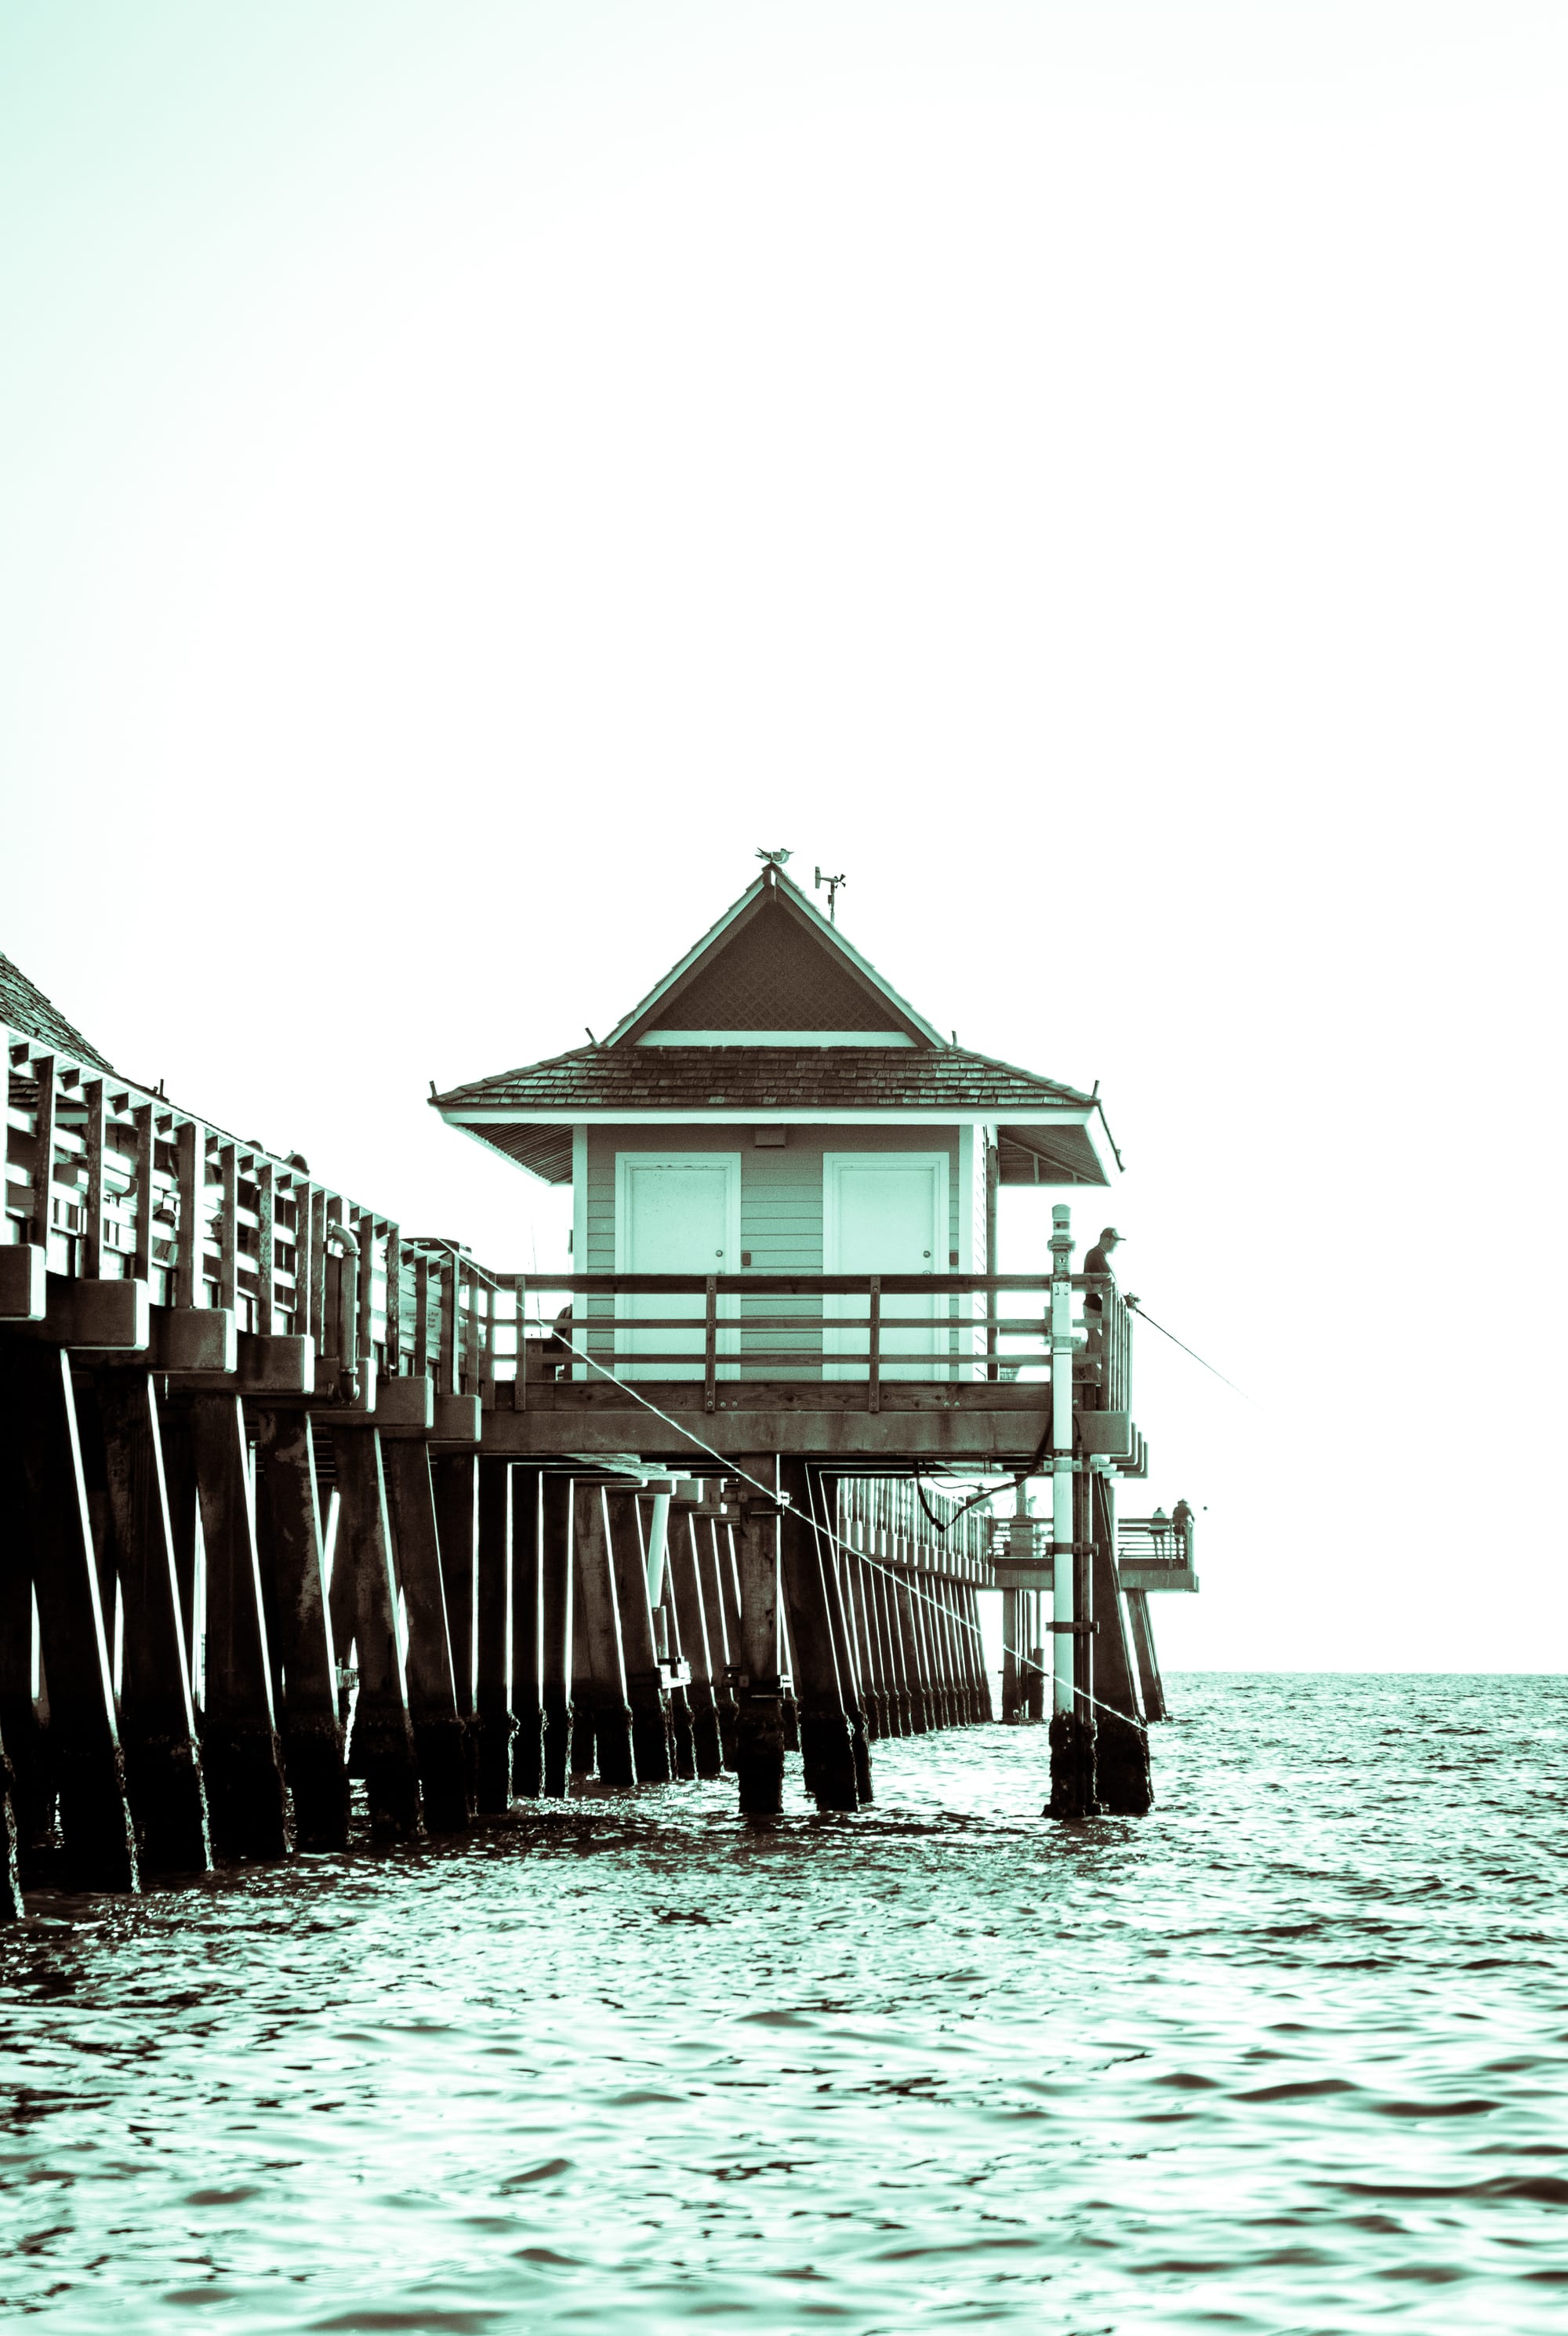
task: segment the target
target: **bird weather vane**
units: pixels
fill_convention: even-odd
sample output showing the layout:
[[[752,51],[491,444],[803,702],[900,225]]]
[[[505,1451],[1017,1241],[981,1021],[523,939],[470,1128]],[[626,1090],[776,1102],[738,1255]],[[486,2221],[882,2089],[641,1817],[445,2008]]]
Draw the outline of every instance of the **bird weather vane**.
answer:
[[[758,847],[755,856],[765,863],[782,867],[792,856],[792,852],[789,849],[781,847],[772,850]]]

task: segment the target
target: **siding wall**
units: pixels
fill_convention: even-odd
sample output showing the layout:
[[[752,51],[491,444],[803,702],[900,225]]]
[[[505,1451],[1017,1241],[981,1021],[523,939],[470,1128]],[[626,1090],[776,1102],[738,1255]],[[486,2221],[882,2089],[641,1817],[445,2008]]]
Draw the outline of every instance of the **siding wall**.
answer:
[[[966,1260],[964,1270],[984,1270],[983,1144],[961,1147],[980,1155],[979,1247],[969,1247],[975,1203],[974,1177],[960,1173],[960,1129],[912,1124],[906,1126],[787,1125],[783,1146],[756,1146],[753,1125],[650,1128],[646,1124],[593,1126],[587,1131],[585,1193],[576,1203],[584,1231],[579,1270],[609,1272],[615,1270],[616,1156],[618,1152],[739,1152],[741,1158],[741,1241],[755,1271],[821,1273],[823,1267],[823,1156],[826,1152],[943,1152],[949,1162],[949,1249]],[[773,1317],[815,1309],[814,1300],[741,1300],[742,1354],[786,1351],[797,1346],[812,1356],[811,1376],[820,1368],[821,1331],[746,1330],[745,1317],[758,1311]],[[596,1317],[611,1309],[596,1300],[589,1311]],[[934,1261],[939,1270],[950,1270],[946,1256]],[[777,1377],[794,1375],[781,1364]]]
[[[959,1211],[975,1206],[972,1190],[960,1189],[958,1128],[911,1124],[907,1127],[788,1125],[783,1146],[755,1146],[753,1127],[696,1126],[653,1132],[646,1124],[591,1126],[588,1132],[585,1251],[579,1270],[609,1272],[615,1270],[615,1163],[617,1152],[740,1152],[742,1161],[741,1242],[756,1271],[823,1271],[823,1155],[827,1152],[945,1152],[949,1157],[950,1249],[960,1249]],[[979,1243],[973,1270],[982,1270],[984,1205],[982,1161],[979,1202]]]

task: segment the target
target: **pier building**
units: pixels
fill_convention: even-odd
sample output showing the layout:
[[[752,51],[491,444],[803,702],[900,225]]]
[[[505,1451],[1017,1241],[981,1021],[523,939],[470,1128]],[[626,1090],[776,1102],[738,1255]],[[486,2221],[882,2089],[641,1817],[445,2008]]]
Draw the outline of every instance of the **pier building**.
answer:
[[[1,1905],[15,1909],[30,1870],[95,1887],[347,1839],[355,1776],[381,1836],[449,1830],[578,1788],[735,1774],[744,1810],[776,1811],[792,1746],[820,1806],[852,1811],[871,1798],[876,1737],[992,1719],[978,1596],[1003,1591],[1003,1718],[1048,1718],[1053,1814],[1148,1806],[1147,1723],[1164,1713],[1147,1592],[1196,1587],[1192,1545],[1115,1514],[1115,1485],[1147,1473],[1132,1395],[1133,1312],[1109,1274],[1074,1273],[1073,1205],[1100,1209],[1120,1165],[1098,1095],[961,1047],[900,995],[770,856],[737,900],[602,1041],[433,1095],[447,1123],[573,1194],[572,1271],[553,1277],[482,1265],[453,1240],[421,1234],[122,1075],[7,960],[0,959],[7,1093],[5,1241],[0,1248],[0,1571]],[[1004,1183],[1044,1188],[1050,1267],[1000,1271],[996,1196]],[[1049,1491],[1049,1520],[992,1513],[1037,1481]]]

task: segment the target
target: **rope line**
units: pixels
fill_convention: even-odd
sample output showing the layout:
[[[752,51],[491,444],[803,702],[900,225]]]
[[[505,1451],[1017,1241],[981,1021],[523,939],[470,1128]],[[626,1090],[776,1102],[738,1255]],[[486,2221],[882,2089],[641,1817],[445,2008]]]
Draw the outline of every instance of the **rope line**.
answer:
[[[634,1383],[618,1378],[616,1373],[577,1347],[574,1340],[554,1325],[546,1326],[536,1317],[531,1319],[527,1327],[549,1330],[572,1355],[628,1394],[653,1416],[717,1462],[722,1475],[748,1483],[771,1501],[777,1501],[776,1490],[771,1489],[740,1467],[732,1456],[723,1455],[684,1423],[674,1418],[639,1393]],[[819,1523],[816,1501],[813,1499],[811,1522],[813,1531],[822,1533],[834,1549],[848,1556],[854,1556],[896,1584],[902,1584],[912,1595],[980,1641],[983,1649],[984,1635],[979,1626],[920,1590],[918,1585],[846,1542],[823,1520]],[[1019,1650],[1005,1645],[1003,1650],[1029,1670],[1054,1680],[1055,1673]],[[1129,1718],[1074,1684],[1074,1697],[1088,1702],[1123,1720]],[[813,1471],[807,1465],[806,1473],[809,1488]]]

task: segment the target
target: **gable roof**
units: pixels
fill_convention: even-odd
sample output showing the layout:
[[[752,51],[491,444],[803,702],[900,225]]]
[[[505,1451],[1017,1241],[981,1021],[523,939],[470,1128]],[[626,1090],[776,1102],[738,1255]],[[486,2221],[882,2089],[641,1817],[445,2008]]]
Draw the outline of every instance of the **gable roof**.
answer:
[[[0,1025],[21,1032],[73,1057],[78,1062],[108,1073],[113,1066],[83,1036],[11,959],[0,951]]]
[[[634,1042],[651,1030],[887,1030],[933,1046],[943,1045],[942,1036],[901,997],[775,864],[768,863],[735,902],[609,1034],[607,1045]]]
[[[449,1123],[550,1183],[571,1180],[573,1126],[594,1122],[652,1126],[765,1121],[996,1125],[1002,1182],[1107,1183],[1114,1150],[1097,1095],[946,1042],[771,861],[735,903],[601,1043],[463,1084],[430,1099]]]

